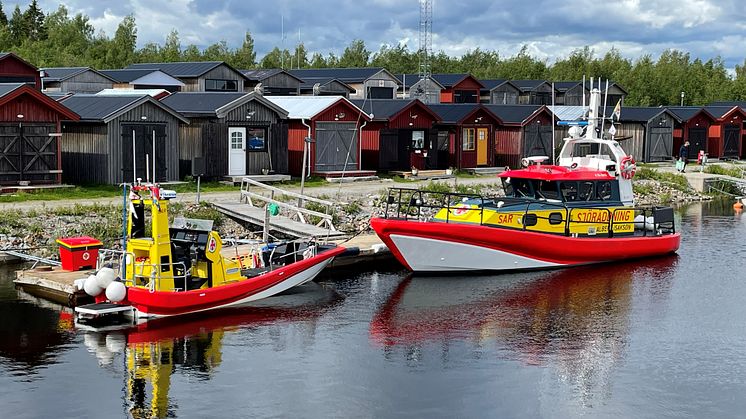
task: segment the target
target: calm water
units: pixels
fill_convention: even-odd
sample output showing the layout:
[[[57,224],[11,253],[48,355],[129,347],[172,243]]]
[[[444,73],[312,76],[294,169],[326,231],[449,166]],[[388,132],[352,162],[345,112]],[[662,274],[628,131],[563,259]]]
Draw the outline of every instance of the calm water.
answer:
[[[161,322],[105,332],[75,329],[70,311],[14,290],[8,269],[0,271],[0,404],[3,417],[446,417],[571,417],[680,418],[743,417],[746,411],[746,245],[746,217],[735,215],[728,204],[690,207],[680,213],[683,242],[678,256],[610,266],[487,277],[408,277],[404,272],[365,273],[322,279],[290,294],[264,300],[261,307],[228,311],[208,317]]]

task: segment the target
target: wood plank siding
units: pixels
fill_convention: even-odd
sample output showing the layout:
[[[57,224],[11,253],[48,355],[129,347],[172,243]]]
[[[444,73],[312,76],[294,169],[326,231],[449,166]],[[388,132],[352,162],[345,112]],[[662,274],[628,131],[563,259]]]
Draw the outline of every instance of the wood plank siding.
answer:
[[[73,184],[84,184],[105,183],[109,176],[110,146],[108,142],[106,125],[102,124],[80,123],[65,123],[62,127],[64,133],[61,139],[62,169],[63,173],[62,178],[63,182]]]
[[[198,78],[179,78],[186,85],[180,90],[184,92],[195,91],[205,91],[205,79],[216,79],[235,80],[237,84],[237,92],[242,92],[245,90],[244,83],[245,80],[243,75],[233,70],[229,67],[223,64],[203,74]]]
[[[62,92],[85,93],[97,93],[104,89],[108,89],[112,88],[114,84],[113,81],[92,71],[85,71],[60,83],[60,88]]]

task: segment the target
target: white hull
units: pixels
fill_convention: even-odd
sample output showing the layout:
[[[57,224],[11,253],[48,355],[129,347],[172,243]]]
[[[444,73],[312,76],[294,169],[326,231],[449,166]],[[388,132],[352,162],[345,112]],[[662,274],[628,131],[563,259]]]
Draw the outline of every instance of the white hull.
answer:
[[[451,271],[455,272],[468,271],[501,270],[544,269],[561,267],[565,265],[538,260],[498,250],[472,245],[442,240],[402,235],[393,234],[389,236],[411,269],[416,272],[444,272]]]
[[[287,290],[293,287],[304,284],[314,279],[334,258],[332,257],[312,266],[305,270],[301,271],[289,278],[265,290],[236,301],[227,304],[216,306],[201,310],[197,310],[188,313],[193,313],[234,306],[269,297]],[[168,315],[162,315],[150,313],[144,313],[134,308],[131,313],[135,318],[142,319],[146,318],[150,319],[164,317],[171,317]],[[187,313],[179,313],[182,314],[189,314]]]

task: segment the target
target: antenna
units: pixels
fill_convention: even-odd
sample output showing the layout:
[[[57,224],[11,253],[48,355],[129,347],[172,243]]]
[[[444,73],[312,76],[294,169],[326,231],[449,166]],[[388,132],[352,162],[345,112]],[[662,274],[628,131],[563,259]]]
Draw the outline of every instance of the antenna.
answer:
[[[136,161],[136,134],[134,128],[132,131],[132,147],[133,169],[133,185],[137,185]]]
[[[157,130],[153,129],[152,134],[153,142],[152,142],[153,170],[153,184],[155,184],[157,179],[156,178],[156,131]]]
[[[603,137],[603,133],[605,122],[606,114],[606,110],[608,94],[609,84],[609,80],[607,79],[606,81],[603,108],[603,112],[601,122],[601,129],[600,133],[602,139]],[[599,85],[600,83],[600,78],[599,80]]]
[[[284,14],[282,14],[281,17],[281,44],[282,48],[281,55],[281,68],[284,69],[284,61],[285,43],[285,39],[286,39],[284,31]]]
[[[420,79],[430,78],[431,74],[431,65],[430,61],[432,54],[432,18],[433,0],[419,0],[420,10],[419,35],[419,49],[418,53],[419,57],[419,75]]]

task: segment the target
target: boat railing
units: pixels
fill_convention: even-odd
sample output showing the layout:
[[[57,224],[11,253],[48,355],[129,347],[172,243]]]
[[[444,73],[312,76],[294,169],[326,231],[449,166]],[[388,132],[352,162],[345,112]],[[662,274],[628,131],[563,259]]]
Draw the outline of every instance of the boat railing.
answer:
[[[274,247],[271,251],[269,258],[270,265],[269,268],[274,270],[274,265],[284,265],[311,258],[317,255],[318,247],[316,244],[308,244],[308,246],[296,249],[297,250],[280,255],[275,255],[279,246]],[[289,242],[285,244],[288,245],[295,242]]]
[[[174,284],[172,291],[182,291],[186,290],[175,286],[180,281],[185,284],[191,272],[187,271],[185,262],[172,262],[168,264],[151,263],[139,262],[133,258],[133,278],[126,278],[125,285],[130,286],[136,286],[148,288],[149,292],[155,292],[156,290],[165,291],[161,286],[161,281],[166,280],[172,280]],[[173,274],[169,275],[165,275],[161,272],[164,267],[171,268],[165,272],[172,272]],[[183,272],[183,275],[177,275],[176,272]]]
[[[569,207],[563,202],[539,201],[521,202],[504,197],[496,198],[486,198],[478,194],[425,191],[406,188],[390,188],[387,196],[385,218],[391,218],[420,221],[430,220],[439,211],[445,208],[445,218],[437,221],[451,223],[451,215],[455,213],[462,215],[457,222],[463,223],[465,214],[475,211],[478,215],[479,225],[485,225],[484,211],[486,203],[496,205],[487,209],[500,208],[504,203],[510,201],[510,206],[516,209],[510,212],[523,212],[520,222],[522,230],[570,236],[577,236],[578,226],[588,226],[584,235],[614,237],[617,225],[632,225],[631,229],[621,229],[628,233],[640,232],[642,236],[671,234],[675,233],[673,210],[669,207]],[[605,216],[589,220],[581,220],[576,216],[579,211],[606,212]],[[551,226],[564,226],[559,233],[550,233],[541,227],[539,220],[543,220]],[[476,223],[477,219],[469,216],[468,223]],[[601,230],[598,225],[606,225]],[[628,215],[631,210],[633,215]]]

